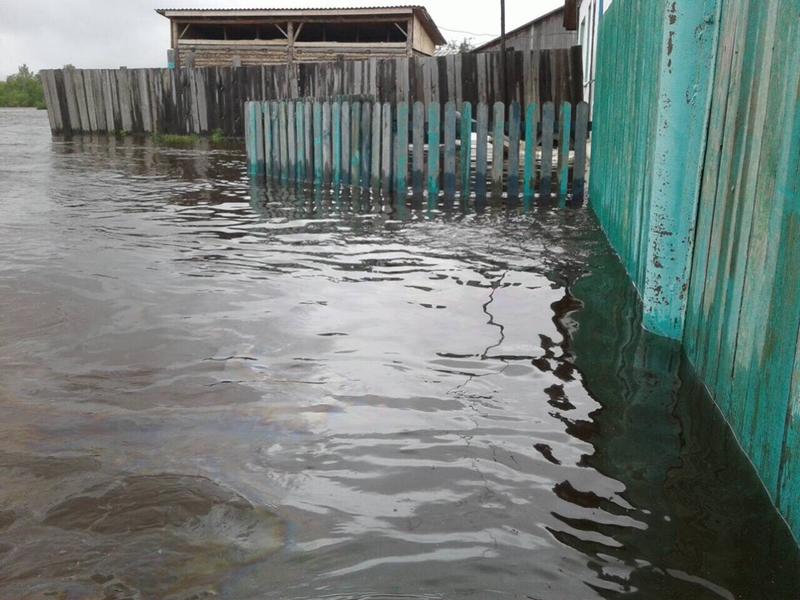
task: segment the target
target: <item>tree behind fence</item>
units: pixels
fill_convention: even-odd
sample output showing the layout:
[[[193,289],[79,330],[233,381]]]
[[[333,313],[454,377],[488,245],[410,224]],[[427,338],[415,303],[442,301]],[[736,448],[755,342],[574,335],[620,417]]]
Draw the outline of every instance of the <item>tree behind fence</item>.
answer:
[[[564,101],[574,105],[582,100],[582,72],[580,46],[573,49],[507,52],[507,90],[501,89],[501,56],[498,52],[404,59],[378,59],[270,66],[216,67],[191,69],[43,70],[42,75],[51,127],[54,133],[83,133],[106,132],[202,134],[219,130],[230,136],[244,136],[243,105],[246,100],[331,99],[342,96],[363,96],[379,102],[465,102],[493,104],[498,101],[519,102],[523,107],[534,101],[540,106],[549,101],[560,107]]]

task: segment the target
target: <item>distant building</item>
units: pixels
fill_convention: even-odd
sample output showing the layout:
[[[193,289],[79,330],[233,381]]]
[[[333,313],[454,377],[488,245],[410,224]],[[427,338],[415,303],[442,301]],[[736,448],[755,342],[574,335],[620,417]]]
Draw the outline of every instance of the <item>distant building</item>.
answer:
[[[506,47],[510,50],[528,50],[567,49],[578,44],[578,37],[575,31],[566,29],[564,25],[564,7],[560,7],[506,33]],[[499,51],[501,47],[501,38],[498,37],[475,48],[472,52],[480,52]]]
[[[584,83],[584,98],[593,108],[596,66],[595,59],[596,55],[599,26],[603,15],[611,4],[613,0],[566,0],[565,5],[566,14],[565,25],[573,30],[577,30],[578,42],[582,47]]]
[[[447,43],[427,10],[420,5],[370,8],[285,9],[157,9],[158,13],[171,21],[170,53],[178,65],[192,63],[196,66],[228,66],[232,64],[253,65],[272,63],[319,62],[341,59],[391,58],[434,55],[436,47]]]

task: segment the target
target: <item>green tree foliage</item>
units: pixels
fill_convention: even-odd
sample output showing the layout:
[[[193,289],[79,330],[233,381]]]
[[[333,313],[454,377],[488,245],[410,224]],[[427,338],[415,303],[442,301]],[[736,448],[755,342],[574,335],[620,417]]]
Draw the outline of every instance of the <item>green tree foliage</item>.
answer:
[[[0,107],[28,107],[45,108],[44,96],[42,84],[38,75],[33,74],[27,66],[23,64],[19,68],[17,73],[8,77],[5,82],[0,82]]]
[[[472,38],[464,37],[461,41],[452,40],[447,43],[447,54],[455,54],[459,53],[463,54],[471,52],[475,48]]]

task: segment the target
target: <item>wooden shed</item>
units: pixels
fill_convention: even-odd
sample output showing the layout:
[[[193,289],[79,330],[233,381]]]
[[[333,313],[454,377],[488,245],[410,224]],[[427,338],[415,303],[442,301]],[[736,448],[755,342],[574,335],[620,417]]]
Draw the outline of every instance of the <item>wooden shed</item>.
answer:
[[[424,6],[396,6],[391,7],[303,9],[157,9],[158,13],[171,21],[171,50],[178,65],[190,63],[199,67],[207,66],[256,65],[273,63],[318,62],[341,59],[392,58],[433,55],[437,46],[447,43]]]
[[[565,8],[562,6],[506,33],[506,47],[510,50],[534,50],[567,49],[578,44],[578,36],[576,32],[565,27]],[[474,49],[473,52],[499,51],[501,47],[501,39],[498,37]]]

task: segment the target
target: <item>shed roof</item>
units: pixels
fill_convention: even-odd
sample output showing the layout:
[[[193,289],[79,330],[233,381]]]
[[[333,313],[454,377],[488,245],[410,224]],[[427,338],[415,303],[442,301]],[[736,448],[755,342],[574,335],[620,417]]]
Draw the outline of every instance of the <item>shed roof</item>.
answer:
[[[555,9],[519,26],[516,28],[505,33],[507,38],[528,28],[542,21],[550,18],[559,13],[562,13],[565,9],[563,5]],[[479,52],[488,47],[498,44],[501,38],[499,35],[498,37],[478,46],[471,51],[474,52]]]
[[[334,13],[339,15],[350,16],[392,15],[405,16],[414,15],[419,19],[428,34],[436,45],[446,44],[446,40],[425,7],[420,5],[397,5],[395,6],[350,7],[304,8],[235,8],[213,9],[187,8],[166,8],[156,9],[157,13],[167,18],[172,19],[183,17],[264,17],[299,18],[316,16],[326,17]]]

